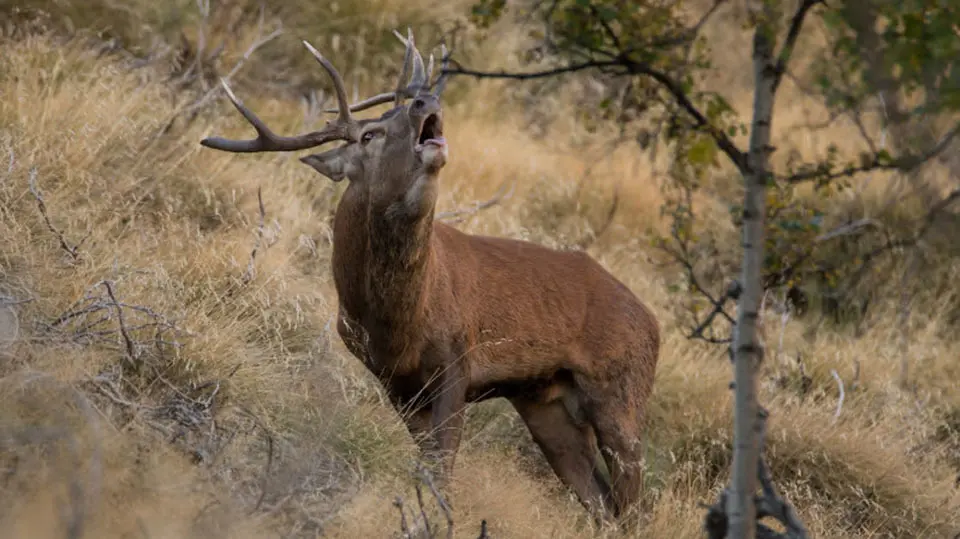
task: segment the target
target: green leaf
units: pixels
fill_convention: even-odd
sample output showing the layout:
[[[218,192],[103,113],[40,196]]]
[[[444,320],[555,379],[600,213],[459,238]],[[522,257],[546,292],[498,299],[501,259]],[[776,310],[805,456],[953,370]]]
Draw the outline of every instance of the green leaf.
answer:
[[[687,152],[687,158],[693,165],[715,165],[718,149],[713,139],[703,136],[698,139],[695,143],[691,145]]]

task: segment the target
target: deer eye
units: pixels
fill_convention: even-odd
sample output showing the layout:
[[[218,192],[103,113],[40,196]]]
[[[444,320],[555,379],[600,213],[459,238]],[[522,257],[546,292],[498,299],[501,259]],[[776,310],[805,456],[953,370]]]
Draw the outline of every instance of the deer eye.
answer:
[[[369,142],[375,138],[379,134],[379,131],[374,130],[363,133],[361,137],[361,144],[365,144]]]

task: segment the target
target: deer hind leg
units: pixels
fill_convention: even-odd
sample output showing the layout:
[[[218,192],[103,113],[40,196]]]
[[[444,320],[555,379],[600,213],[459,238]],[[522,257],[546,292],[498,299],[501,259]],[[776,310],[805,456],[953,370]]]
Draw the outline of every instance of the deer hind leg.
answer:
[[[628,391],[608,386],[598,391],[594,390],[588,394],[600,397],[587,401],[587,415],[597,434],[600,450],[610,473],[615,518],[622,519],[638,509],[637,504],[642,495],[644,474],[643,459],[643,445],[641,435],[642,404],[630,396]]]
[[[593,428],[588,422],[580,420],[578,410],[571,410],[571,404],[565,396],[546,402],[539,399],[511,399],[512,403],[557,476],[576,494],[580,501],[598,521],[603,518],[611,491],[609,485],[596,466],[597,444]]]

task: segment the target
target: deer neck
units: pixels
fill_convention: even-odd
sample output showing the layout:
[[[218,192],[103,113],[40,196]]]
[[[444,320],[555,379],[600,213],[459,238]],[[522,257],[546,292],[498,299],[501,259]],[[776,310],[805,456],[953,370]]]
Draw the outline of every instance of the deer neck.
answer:
[[[335,215],[333,264],[335,279],[341,304],[347,315],[364,327],[373,341],[394,349],[409,341],[406,332],[414,331],[423,312],[423,306],[430,282],[430,271],[433,264],[432,234],[434,212],[432,203],[414,211],[402,199],[385,202],[375,199],[367,189],[351,185],[344,194]]]

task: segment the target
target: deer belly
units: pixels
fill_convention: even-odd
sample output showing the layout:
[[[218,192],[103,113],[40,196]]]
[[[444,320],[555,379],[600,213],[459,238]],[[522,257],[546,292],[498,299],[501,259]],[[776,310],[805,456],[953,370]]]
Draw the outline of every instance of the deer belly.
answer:
[[[477,402],[491,398],[522,399],[544,403],[551,402],[563,398],[570,394],[573,387],[572,372],[565,370],[560,370],[548,375],[520,378],[503,379],[474,387],[468,392],[468,401]]]

